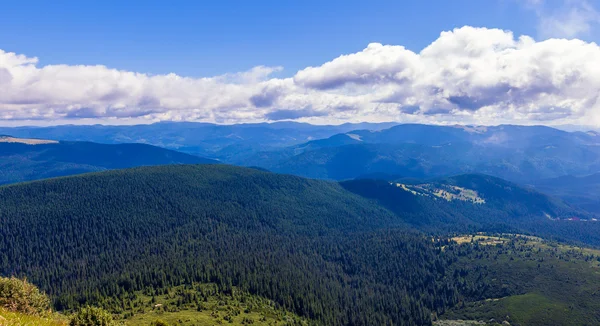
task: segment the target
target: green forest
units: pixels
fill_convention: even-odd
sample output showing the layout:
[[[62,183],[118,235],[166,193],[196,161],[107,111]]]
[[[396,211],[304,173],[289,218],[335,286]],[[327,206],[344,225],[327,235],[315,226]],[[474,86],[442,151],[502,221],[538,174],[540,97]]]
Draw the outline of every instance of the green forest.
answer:
[[[506,209],[495,202],[485,208],[485,218],[477,219],[478,212],[463,203],[444,203],[420,213],[406,214],[384,197],[369,198],[352,186],[224,165],[175,165],[118,170],[0,187],[0,275],[26,278],[50,296],[52,308],[68,316],[90,305],[106,309],[118,322],[142,322],[156,300],[163,300],[168,313],[215,310],[213,303],[223,301],[226,307],[241,307],[217,311],[214,321],[226,322],[236,314],[222,311],[247,311],[247,322],[264,317],[283,322],[316,325],[429,325],[441,319],[457,319],[506,321],[514,325],[544,325],[543,321],[566,326],[571,319],[600,324],[600,317],[591,312],[600,306],[595,291],[600,283],[597,252],[531,237],[506,235],[515,217],[493,212]],[[533,212],[512,228],[532,233],[553,234],[551,220],[535,220]],[[523,296],[539,300],[538,309],[530,311],[539,315],[550,309],[546,319],[534,318],[513,308]],[[483,237],[466,241],[452,239],[459,234],[471,234],[482,229],[499,235],[496,241]],[[432,227],[443,216],[453,216],[454,228]],[[551,205],[539,200],[514,209],[533,211],[538,205]],[[569,239],[569,232],[578,232],[578,226],[554,234]],[[569,213],[568,208],[557,204],[549,208]],[[189,314],[180,324],[195,318]],[[251,308],[244,301],[255,302]]]

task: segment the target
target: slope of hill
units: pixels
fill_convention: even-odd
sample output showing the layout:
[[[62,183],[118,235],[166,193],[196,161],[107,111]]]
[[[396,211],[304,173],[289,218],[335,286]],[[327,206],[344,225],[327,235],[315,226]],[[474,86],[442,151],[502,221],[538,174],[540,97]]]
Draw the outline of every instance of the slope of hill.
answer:
[[[600,245],[600,237],[596,234],[600,229],[600,224],[597,220],[597,215],[569,205],[558,199],[495,177],[478,174],[467,174],[453,177],[423,181],[400,179],[396,181],[361,179],[346,181],[339,183],[347,190],[373,200],[393,212],[403,221],[419,229],[431,232],[458,232],[481,231],[531,233],[547,237],[577,242],[584,242],[596,246]]]
[[[596,173],[591,175],[581,176],[576,176],[570,175],[547,179],[533,181],[532,184],[535,188],[546,193],[559,197],[572,204],[587,210],[600,213],[600,199],[598,195],[600,192],[600,173]]]
[[[479,174],[466,174],[437,180],[437,183],[460,187],[471,190],[482,196],[485,200],[486,205],[490,206],[508,214],[519,217],[526,216],[543,216],[555,220],[579,214],[584,214],[581,216],[590,216],[584,212],[574,209],[563,202],[557,199],[538,192],[495,177]]]
[[[304,176],[339,180],[351,179],[363,174],[378,173],[399,174],[408,177],[436,177],[464,173],[485,173],[516,181],[528,181],[570,174],[585,174],[594,173],[600,169],[600,137],[597,133],[567,132],[542,126],[515,126],[507,125],[492,127],[446,126],[416,125],[409,124],[378,131],[358,130],[336,135],[326,139],[312,141],[282,150],[260,153],[237,163],[260,165],[270,170],[285,173],[292,173]]]
[[[0,138],[0,184],[10,183],[105,170],[149,165],[182,164],[217,163],[216,161],[144,144],[118,144],[112,145],[87,142],[62,142],[38,139],[24,139],[4,136]]]

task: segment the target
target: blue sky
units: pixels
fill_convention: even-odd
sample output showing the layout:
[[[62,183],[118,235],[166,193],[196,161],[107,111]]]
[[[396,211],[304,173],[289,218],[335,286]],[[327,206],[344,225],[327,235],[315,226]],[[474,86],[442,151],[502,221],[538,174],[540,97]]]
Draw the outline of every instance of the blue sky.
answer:
[[[600,47],[595,43],[599,38],[600,9],[596,0],[527,0],[313,1],[242,1],[33,1],[3,1],[0,12],[0,125],[87,123],[125,124],[164,121],[198,121],[228,123],[293,120],[315,123],[373,122],[386,121],[449,124],[583,124],[600,127]]]
[[[101,64],[115,68],[156,74],[175,73],[185,76],[210,76],[246,70],[259,65],[284,67],[283,75],[290,76],[306,66],[315,66],[342,54],[360,51],[369,43],[400,44],[417,52],[437,38],[440,32],[465,25],[507,29],[519,34],[536,36],[537,19],[533,11],[520,4],[518,0],[486,0],[358,1],[354,0],[334,1],[305,0],[301,1],[237,1],[226,0],[222,1],[29,1],[5,1],[0,12],[0,47],[6,51],[21,53],[40,58],[40,64]]]

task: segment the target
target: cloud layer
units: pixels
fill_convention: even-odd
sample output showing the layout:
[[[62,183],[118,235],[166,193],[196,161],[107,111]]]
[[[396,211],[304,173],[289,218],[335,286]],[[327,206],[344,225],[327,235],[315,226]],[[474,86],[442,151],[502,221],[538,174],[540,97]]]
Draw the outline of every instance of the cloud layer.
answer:
[[[273,72],[281,71],[281,67],[256,67],[249,71],[208,78],[189,78],[176,75],[150,75],[112,69],[102,66],[38,65],[38,59],[0,50],[0,120],[91,120],[119,119],[223,122],[227,123],[256,121],[297,120],[316,122],[373,121],[404,121],[450,123],[458,122],[487,124],[502,123],[580,123],[600,125],[600,46],[575,39],[551,39],[537,42],[529,36],[516,37],[508,30],[465,27],[443,33],[418,54],[399,45],[370,44],[362,51],[341,56],[316,67],[307,67],[290,78],[271,78]]]

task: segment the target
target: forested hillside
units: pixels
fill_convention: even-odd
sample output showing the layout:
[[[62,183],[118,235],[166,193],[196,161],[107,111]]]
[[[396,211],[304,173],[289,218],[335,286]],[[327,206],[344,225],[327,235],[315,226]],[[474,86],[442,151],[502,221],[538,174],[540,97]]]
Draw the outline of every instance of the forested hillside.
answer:
[[[422,237],[398,231],[375,234],[361,232],[396,223],[393,214],[345,190],[337,184],[228,166],[208,165],[141,168],[50,180],[0,188],[0,215],[2,222],[0,246],[1,275],[25,275],[53,295],[57,309],[68,309],[89,301],[93,302],[149,287],[160,288],[192,282],[215,282],[226,291],[231,285],[271,299],[287,309],[325,324],[382,324],[403,319],[413,324],[427,323],[430,310],[444,309],[445,305],[454,301],[456,294],[452,289],[432,281],[438,268],[445,264],[431,242]],[[390,269],[377,271],[375,276],[368,267],[378,263],[383,256]],[[400,275],[413,275],[404,282]],[[351,237],[343,236],[347,232],[357,233]]]
[[[51,295],[55,309],[67,312],[87,304],[102,306],[120,318],[135,320],[141,318],[149,296],[159,296],[177,287],[213,283],[217,294],[230,295],[237,291],[271,300],[276,311],[288,311],[312,323],[323,325],[428,325],[438,316],[458,316],[457,305],[488,297],[486,292],[472,292],[485,285],[492,294],[501,293],[506,284],[495,283],[485,269],[478,268],[468,275],[456,270],[468,262],[462,250],[451,250],[455,245],[443,235],[449,231],[493,229],[493,216],[453,216],[457,212],[479,214],[494,213],[493,207],[483,211],[464,209],[479,204],[448,201],[449,206],[437,206],[419,216],[402,210],[409,200],[394,207],[379,198],[368,198],[347,185],[224,165],[174,165],[109,171],[0,187],[0,274],[26,277]],[[186,297],[172,309],[184,309],[185,305],[199,306],[199,301]],[[505,293],[515,296],[524,293],[522,288],[509,286]],[[415,216],[429,219],[430,224],[414,220]],[[437,228],[431,227],[446,218],[450,219]],[[425,230],[435,236],[419,233],[414,228]],[[548,224],[535,224],[549,231]],[[443,228],[452,223],[461,228]],[[518,220],[518,216],[512,215],[509,222]],[[488,193],[480,188],[482,198]],[[537,259],[527,255],[527,261]]]
[[[409,225],[423,231],[444,234],[448,232],[473,232],[482,231],[495,232],[528,233],[562,241],[581,243],[600,247],[600,224],[597,220],[597,215],[570,205],[561,200],[495,177],[478,174],[468,174],[451,177],[430,180],[400,179],[393,181],[378,179],[360,179],[341,182],[343,188],[370,199],[394,212],[397,217]]]
[[[600,191],[600,172],[595,174],[580,176],[568,175],[555,178],[537,180],[532,182],[532,186],[541,191],[561,198],[577,206],[587,210],[600,213],[600,198],[598,194]]]

